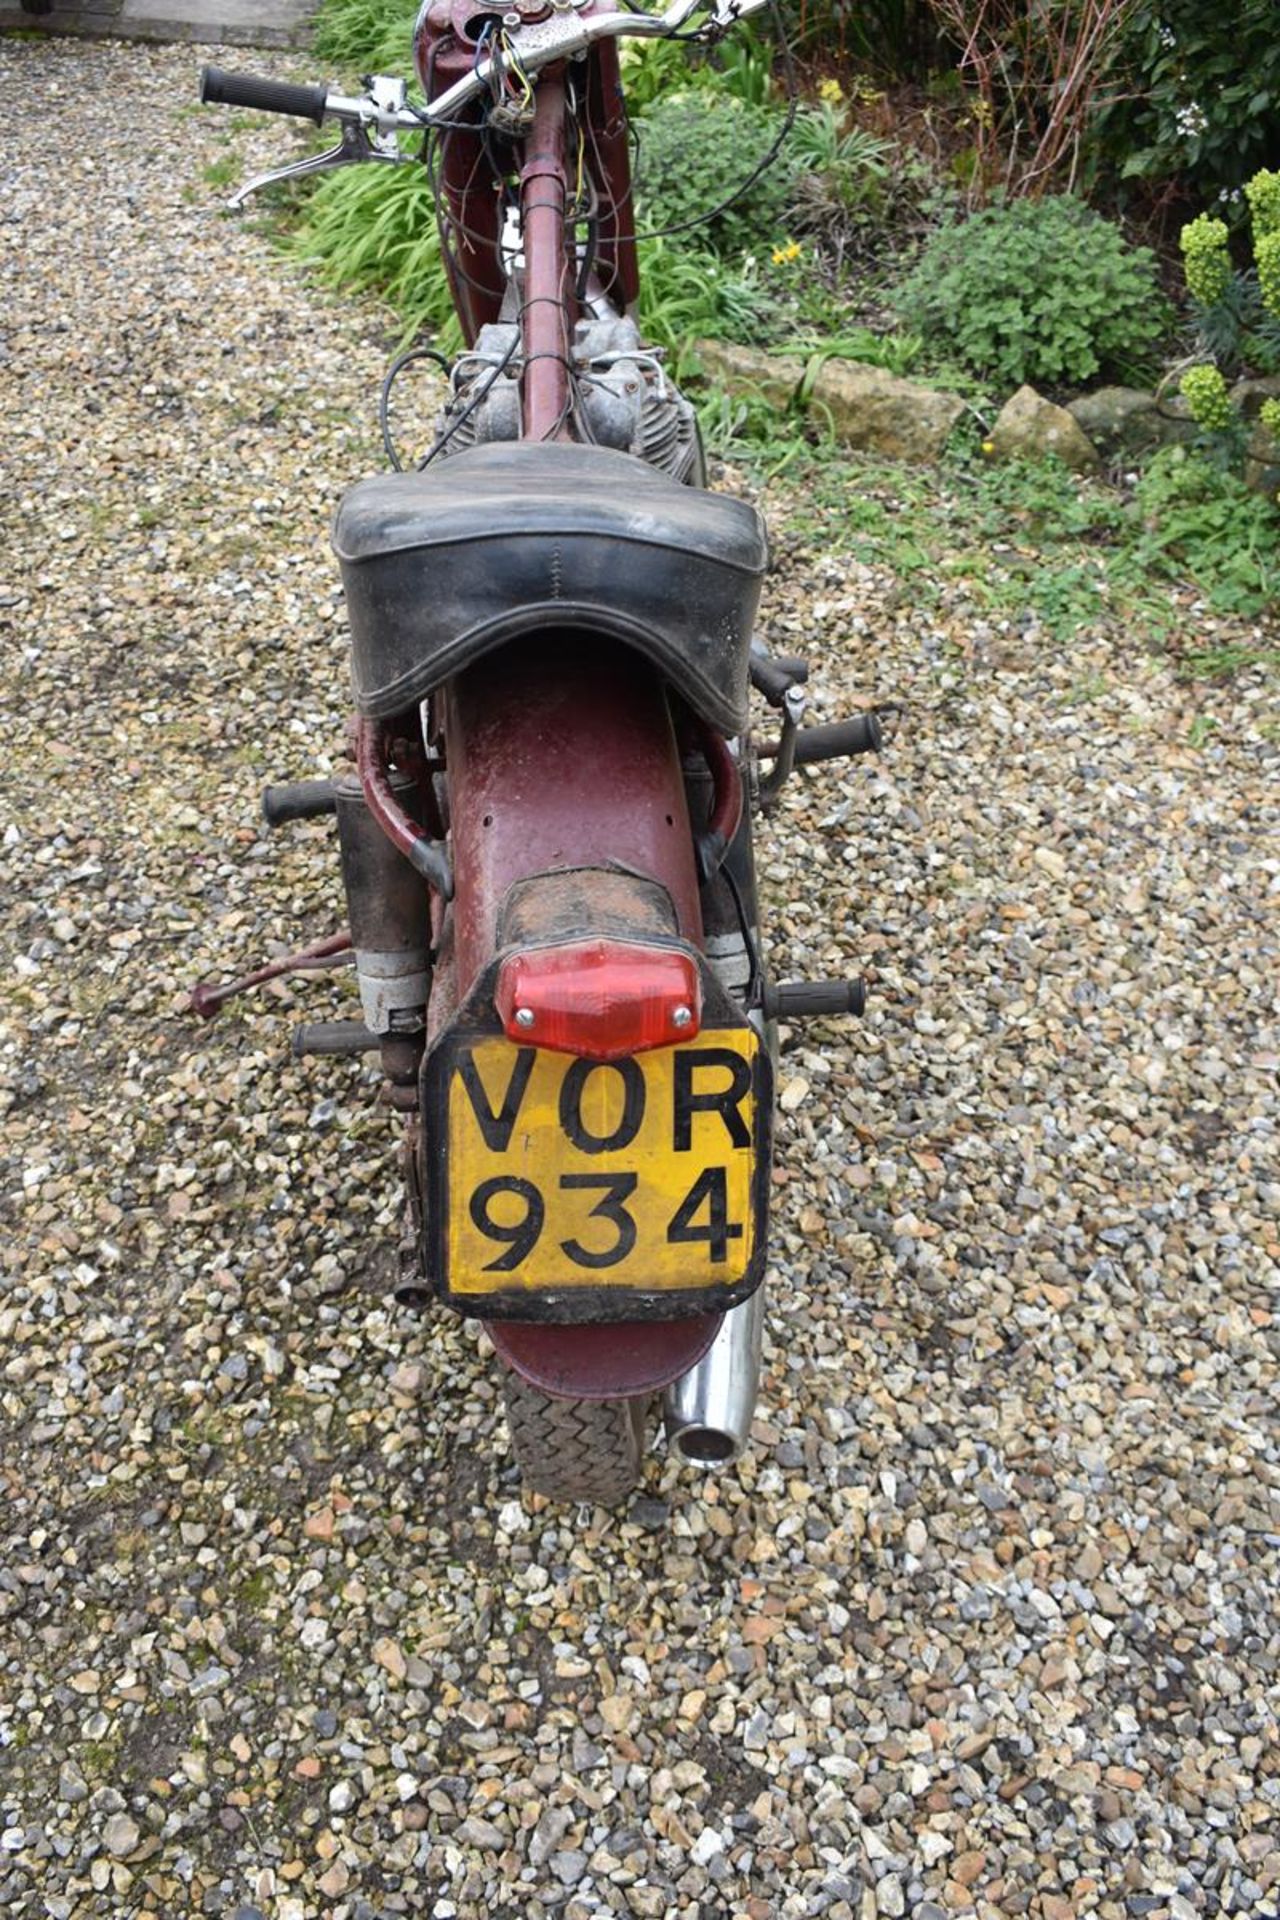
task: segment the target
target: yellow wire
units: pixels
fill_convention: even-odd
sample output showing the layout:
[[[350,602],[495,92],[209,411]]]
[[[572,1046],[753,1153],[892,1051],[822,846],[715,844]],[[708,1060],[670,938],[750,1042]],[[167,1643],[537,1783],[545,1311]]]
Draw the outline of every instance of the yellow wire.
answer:
[[[525,106],[533,105],[533,88],[528,76],[521,64],[517,53],[507,32],[503,30],[501,34],[501,44],[506,70],[519,82]]]

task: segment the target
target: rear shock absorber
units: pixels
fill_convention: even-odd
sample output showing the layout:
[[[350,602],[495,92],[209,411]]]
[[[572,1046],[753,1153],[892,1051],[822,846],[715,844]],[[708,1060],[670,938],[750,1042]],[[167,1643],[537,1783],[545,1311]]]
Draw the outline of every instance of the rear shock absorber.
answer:
[[[365,1027],[379,1037],[421,1031],[430,987],[431,890],[426,879],[392,843],[369,810],[359,775],[349,773],[335,783],[336,812],[343,877]],[[390,776],[394,799],[411,814],[415,811],[417,784],[410,775],[397,773]]]

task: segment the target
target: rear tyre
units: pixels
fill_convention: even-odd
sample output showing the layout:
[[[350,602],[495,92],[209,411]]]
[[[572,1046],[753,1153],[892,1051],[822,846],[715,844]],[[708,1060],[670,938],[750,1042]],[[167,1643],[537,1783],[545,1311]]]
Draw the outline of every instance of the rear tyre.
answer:
[[[648,1398],[608,1401],[560,1400],[545,1394],[508,1370],[502,1384],[512,1446],[526,1488],[561,1501],[588,1501],[605,1506],[617,1505],[633,1492],[641,1477]]]

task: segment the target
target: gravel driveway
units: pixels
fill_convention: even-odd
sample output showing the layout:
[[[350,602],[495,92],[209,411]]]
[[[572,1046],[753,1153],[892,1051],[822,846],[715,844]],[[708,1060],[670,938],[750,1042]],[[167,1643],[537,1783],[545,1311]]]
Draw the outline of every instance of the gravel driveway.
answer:
[[[1279,925],[1275,697],[1247,679],[1213,696],[1214,731],[1192,730],[1195,705],[1134,637],[1090,635],[1068,656],[1023,636],[923,624],[892,579],[841,557],[839,519],[798,502],[771,595],[772,632],[813,648],[832,715],[872,693],[906,699],[910,716],[885,761],[801,777],[764,850],[777,955],[789,975],[867,969],[876,989],[864,1023],[810,1028],[786,1053],[774,1315],[757,1443],[740,1469],[704,1484],[660,1457],[624,1519],[519,1498],[481,1339],[387,1304],[395,1189],[392,1132],[363,1066],[289,1060],[289,1025],[326,1014],[339,989],[314,977],[200,1027],[180,1011],[185,987],[340,922],[326,826],[267,842],[256,812],[261,782],[332,768],[343,738],[345,642],[325,528],[341,486],[376,463],[372,409],[389,342],[378,311],[317,296],[251,232],[216,217],[205,169],[268,163],[293,136],[191,108],[197,59],[186,50],[1,43],[4,470],[0,600],[4,673],[5,1290],[0,1302],[0,1907],[12,1916],[475,1917],[1037,1916],[1274,1914],[1280,1885],[1275,1350]]]

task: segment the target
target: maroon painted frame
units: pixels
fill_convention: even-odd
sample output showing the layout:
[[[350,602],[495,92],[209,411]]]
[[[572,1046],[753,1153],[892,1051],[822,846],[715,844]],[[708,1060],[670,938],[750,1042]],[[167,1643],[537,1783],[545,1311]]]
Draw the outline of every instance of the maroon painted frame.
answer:
[[[429,1038],[449,1022],[494,954],[501,903],[513,883],[556,867],[622,864],[659,881],[672,897],[682,936],[702,945],[700,891],[681,758],[664,691],[654,669],[615,642],[551,635],[525,637],[458,677],[434,703],[448,774],[455,896],[450,908],[435,901],[436,978],[428,1014]],[[567,217],[570,165],[566,69],[552,67],[538,77],[532,129],[502,176],[481,130],[454,130],[444,142],[441,187],[459,250],[445,255],[454,301],[467,343],[501,315],[506,283],[499,255],[504,179],[518,174],[525,254],[522,419],[525,440],[573,439],[569,367],[577,305]],[[533,1384],[559,1398],[613,1399],[658,1392],[701,1357],[719,1325],[718,1313],[673,1320],[587,1326],[487,1323],[500,1357]],[[597,225],[593,283],[622,312],[634,305],[639,290],[627,131],[616,42],[602,41],[589,54],[578,127],[601,215]],[[477,48],[467,29],[480,10],[466,0],[433,0],[422,16],[414,54],[428,100],[471,71]],[[613,13],[617,0],[591,0],[584,13]]]
[[[566,68],[546,68],[537,80],[534,121],[527,140],[511,156],[511,171],[519,176],[525,255],[525,299],[521,316],[524,356],[522,399],[524,438],[537,441],[572,437],[568,419],[570,395],[568,364],[576,307],[566,214],[570,192]],[[441,185],[458,251],[445,250],[454,304],[468,344],[473,344],[481,326],[499,319],[507,285],[499,257],[503,178],[500,153],[478,127],[451,130],[444,142]],[[629,150],[617,44],[607,40],[595,45],[586,63],[579,136],[584,144],[584,166],[601,208],[594,259],[594,281],[620,311],[634,305],[639,288]],[[429,101],[471,72],[478,48],[470,24],[487,16],[472,0],[433,0],[421,18],[415,46],[417,68]],[[617,0],[589,0],[584,16],[615,13]]]

